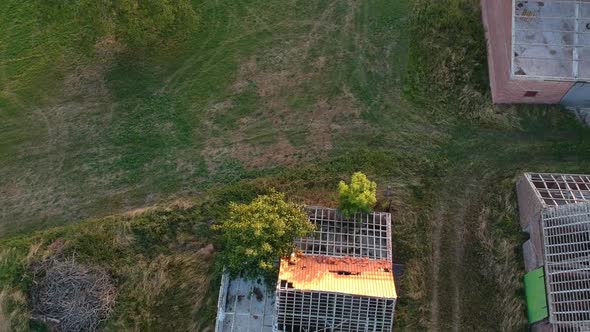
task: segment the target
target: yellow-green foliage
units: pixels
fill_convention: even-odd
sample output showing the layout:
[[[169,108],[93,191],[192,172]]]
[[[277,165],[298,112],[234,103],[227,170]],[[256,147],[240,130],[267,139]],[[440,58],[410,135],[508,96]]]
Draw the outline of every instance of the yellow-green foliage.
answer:
[[[293,241],[299,237],[305,236],[312,232],[314,227],[309,221],[302,207],[286,201],[283,193],[272,192],[268,195],[259,196],[249,204],[239,204],[231,203],[228,218],[221,224],[214,228],[222,232],[221,239],[224,246],[223,262],[230,273],[235,274],[243,273],[246,277],[254,277],[262,274],[269,275],[275,271],[275,262],[277,258],[290,255],[294,249]]]
[[[376,183],[368,179],[366,175],[361,172],[357,172],[352,175],[350,186],[343,181],[339,182],[339,192],[340,204],[339,209],[344,215],[348,216],[358,212],[370,212],[376,203]]]

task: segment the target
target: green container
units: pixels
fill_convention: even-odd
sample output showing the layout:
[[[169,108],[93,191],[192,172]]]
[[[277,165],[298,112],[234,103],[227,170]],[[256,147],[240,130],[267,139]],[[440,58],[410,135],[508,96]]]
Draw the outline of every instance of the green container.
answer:
[[[548,310],[546,292],[544,273],[544,269],[541,267],[525,274],[524,281],[528,314],[529,323],[533,324],[548,317]]]

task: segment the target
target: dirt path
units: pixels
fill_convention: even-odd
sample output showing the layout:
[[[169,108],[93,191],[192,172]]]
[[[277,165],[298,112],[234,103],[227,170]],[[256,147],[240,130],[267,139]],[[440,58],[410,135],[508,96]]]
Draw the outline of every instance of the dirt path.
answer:
[[[465,250],[465,221],[467,206],[463,205],[458,208],[457,213],[452,217],[454,227],[455,237],[452,242],[454,245],[454,261],[453,268],[451,272],[452,303],[453,305],[452,328],[453,331],[459,331],[461,327],[461,321],[462,303],[461,299],[463,290],[461,280],[463,274],[459,272],[463,269],[463,262]],[[463,199],[466,200],[471,199],[471,190],[468,188]]]
[[[459,189],[456,185],[457,181],[447,181],[450,183],[444,186],[431,224],[432,234],[431,286],[430,315],[430,330],[435,331],[447,330],[462,331],[463,304],[465,295],[473,291],[465,281],[465,251],[470,249],[466,247],[466,235],[470,226],[468,222],[470,210],[474,208],[477,196],[477,192],[473,183],[463,183]]]
[[[431,322],[432,330],[436,330],[439,325],[438,323],[439,313],[439,288],[438,288],[440,268],[441,258],[441,254],[442,236],[441,236],[444,214],[444,207],[440,205],[437,210],[437,214],[432,223],[433,231],[432,237],[433,241],[432,273],[431,276],[432,284],[432,297],[430,305],[431,309]]]

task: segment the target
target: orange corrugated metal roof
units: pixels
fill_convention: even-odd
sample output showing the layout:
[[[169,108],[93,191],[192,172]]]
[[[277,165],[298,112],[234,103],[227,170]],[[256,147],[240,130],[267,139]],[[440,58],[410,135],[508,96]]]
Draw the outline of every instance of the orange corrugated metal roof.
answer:
[[[279,280],[286,280],[294,289],[331,292],[383,298],[397,298],[391,262],[384,260],[370,260],[366,258],[356,258],[348,257],[338,258],[322,256],[302,256],[291,259],[283,258],[280,264]]]

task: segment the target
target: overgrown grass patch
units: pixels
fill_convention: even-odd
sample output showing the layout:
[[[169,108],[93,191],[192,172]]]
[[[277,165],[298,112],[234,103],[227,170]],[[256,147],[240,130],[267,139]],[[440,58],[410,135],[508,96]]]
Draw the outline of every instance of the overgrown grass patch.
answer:
[[[25,301],[15,302],[9,294],[28,294],[32,273],[30,266],[35,262],[53,256],[70,257],[87,266],[104,269],[111,275],[116,285],[118,294],[114,311],[104,327],[108,330],[133,329],[159,326],[163,328],[172,326],[181,330],[206,329],[211,323],[211,319],[203,319],[203,315],[210,317],[211,310],[204,307],[214,305],[205,295],[214,288],[216,272],[214,262],[215,253],[209,250],[201,250],[213,242],[209,233],[201,231],[201,224],[207,225],[208,219],[215,213],[222,214],[224,210],[210,206],[204,214],[199,206],[189,202],[183,202],[172,206],[156,208],[140,213],[136,216],[116,216],[60,228],[14,239],[3,240],[1,244],[2,259],[0,263],[0,279],[2,283],[4,313],[10,316],[9,322],[14,330],[35,329],[35,322],[28,323],[30,305]]]
[[[436,2],[428,0],[422,0],[414,5],[410,31],[412,42],[409,49],[406,91],[413,100],[436,114],[448,109],[456,109],[458,114],[471,119],[480,119],[486,115],[483,111],[485,107],[490,107],[486,55],[486,47],[478,0],[445,0]]]

